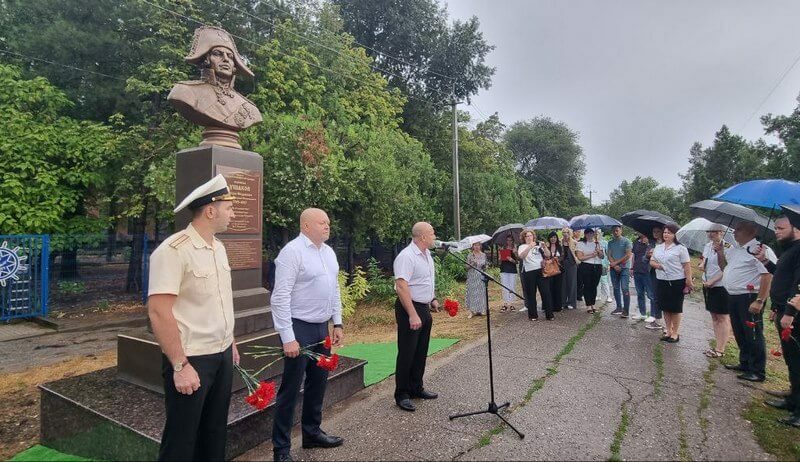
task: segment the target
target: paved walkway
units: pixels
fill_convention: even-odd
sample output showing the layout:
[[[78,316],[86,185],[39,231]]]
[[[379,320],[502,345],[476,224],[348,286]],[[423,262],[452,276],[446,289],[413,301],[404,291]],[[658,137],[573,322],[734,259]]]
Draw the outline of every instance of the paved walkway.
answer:
[[[16,340],[48,334],[54,331],[53,329],[31,322],[24,321],[22,322],[0,323],[0,342]]]
[[[429,360],[425,387],[440,394],[437,400],[418,403],[417,413],[399,411],[392,401],[393,378],[369,388],[327,411],[322,426],[329,433],[343,436],[347,441],[341,448],[302,450],[296,433],[293,457],[304,460],[503,460],[555,459],[560,460],[607,460],[615,456],[627,460],[773,460],[756,443],[749,423],[739,416],[753,390],[738,382],[736,376],[702,354],[712,336],[709,316],[699,304],[687,299],[680,344],[666,344],[657,340],[661,332],[644,329],[644,323],[610,316],[611,304],[596,318],[580,310],[557,313],[556,322],[528,322],[524,314],[493,332],[496,401],[510,401],[512,410],[504,415],[527,436],[522,440],[490,414],[449,421],[448,414],[485,408],[489,398],[486,339],[462,345],[446,356]],[[271,460],[271,444],[264,444],[243,455],[241,460]]]

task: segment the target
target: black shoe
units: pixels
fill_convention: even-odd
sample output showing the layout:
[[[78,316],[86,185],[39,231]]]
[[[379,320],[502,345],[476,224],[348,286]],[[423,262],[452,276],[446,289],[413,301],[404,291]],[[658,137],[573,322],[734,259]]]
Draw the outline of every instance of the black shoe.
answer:
[[[764,403],[777,409],[786,410],[792,410],[792,409],[788,402],[784,399],[767,399]]]
[[[762,382],[766,381],[764,377],[750,372],[746,372],[738,375],[737,376],[738,379],[754,382]]]
[[[561,312],[562,310],[562,308],[558,307],[560,308],[555,308],[551,311],[556,312]]]
[[[616,309],[611,312],[612,315],[622,315],[623,313],[624,312],[620,309]]]
[[[789,416],[777,419],[779,421],[778,422],[798,428],[800,428],[800,414],[794,414]]]
[[[302,448],[331,448],[341,446],[344,441],[342,437],[328,435],[324,432],[321,431],[319,435],[311,435],[303,434]]]
[[[680,336],[679,336],[675,338],[667,337],[664,341],[668,343],[678,343],[680,338]]]
[[[780,398],[785,398],[791,396],[791,391],[789,390],[781,390],[777,391],[769,390],[765,390],[766,393],[772,396],[774,396]]]
[[[290,454],[288,453],[275,453],[274,456],[274,461],[277,462],[293,462],[293,460]]]
[[[414,412],[416,409],[415,405],[410,401],[411,400],[407,398],[396,402],[397,406],[401,408],[402,410],[410,412]]]
[[[428,391],[423,389],[421,392],[412,394],[411,397],[413,398],[417,398],[426,400],[430,400],[438,398],[438,394],[437,393]]]
[[[660,338],[660,341],[667,341],[672,337],[670,337],[666,335],[662,335]]]
[[[548,321],[552,321],[554,320],[554,316],[549,316],[551,317],[546,317],[547,322]]]
[[[740,364],[733,365],[727,364],[725,364],[724,367],[729,370],[738,371],[742,371],[744,370],[741,366]]]

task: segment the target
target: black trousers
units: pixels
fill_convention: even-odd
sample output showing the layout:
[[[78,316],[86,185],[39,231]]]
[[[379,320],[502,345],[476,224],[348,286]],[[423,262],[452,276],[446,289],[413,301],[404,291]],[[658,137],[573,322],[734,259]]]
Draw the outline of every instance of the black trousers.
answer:
[[[538,319],[538,309],[536,295],[537,288],[542,300],[542,307],[548,320],[553,316],[553,309],[551,293],[551,281],[547,278],[542,277],[542,268],[537,270],[525,271],[522,276],[523,294],[525,297],[525,304],[527,308],[529,319]]]
[[[787,398],[787,402],[795,415],[800,415],[800,323],[796,316],[792,332],[792,336],[786,341],[781,340],[781,344],[783,353],[783,357],[787,365],[791,387],[791,394]],[[776,316],[775,323],[779,336],[782,329],[780,325],[780,320],[782,316],[780,309]]]
[[[559,274],[545,279],[549,281],[549,286],[551,297],[551,304],[553,310],[559,310],[563,309],[566,305],[562,286],[564,277],[564,272]]]
[[[581,268],[583,265],[582,263],[576,262],[577,268],[577,276],[576,280],[577,294],[577,300],[583,301],[584,297],[584,282],[581,276]]]
[[[291,431],[294,420],[294,412],[299,392],[302,384],[304,391],[301,421],[302,433],[313,436],[319,435],[322,416],[323,401],[327,383],[328,371],[316,366],[316,361],[304,355],[293,358],[284,358],[284,368],[281,384],[276,398],[272,437],[274,454],[286,454],[290,452],[291,444]],[[302,348],[322,341],[329,335],[328,322],[312,323],[292,318],[292,324],[295,338]],[[329,355],[330,351],[322,345],[318,345],[312,348],[317,353]]]
[[[231,346],[223,352],[215,354],[188,357],[190,365],[197,371],[200,381],[200,388],[190,395],[181,394],[175,389],[172,365],[166,357],[162,355],[162,374],[164,381],[166,420],[159,452],[159,460],[169,461],[212,460],[225,460],[225,453],[228,413],[231,396],[233,363]]]
[[[417,330],[410,329],[409,318],[398,297],[395,304],[395,314],[397,326],[398,353],[395,374],[396,386],[394,396],[397,402],[410,397],[423,391],[423,382],[432,325],[432,318],[428,304],[414,302],[414,307],[423,325]]]
[[[765,377],[766,359],[766,346],[763,331],[763,311],[757,315],[749,313],[749,305],[757,298],[757,294],[729,295],[728,300],[732,329],[738,346],[740,350],[739,361],[743,371],[753,373],[761,377]],[[745,326],[747,321],[757,322],[754,328]]]
[[[583,286],[583,292],[584,302],[586,306],[594,306],[596,302],[597,292],[597,287],[602,274],[602,264],[592,264],[583,262],[578,266],[578,280],[582,282]]]

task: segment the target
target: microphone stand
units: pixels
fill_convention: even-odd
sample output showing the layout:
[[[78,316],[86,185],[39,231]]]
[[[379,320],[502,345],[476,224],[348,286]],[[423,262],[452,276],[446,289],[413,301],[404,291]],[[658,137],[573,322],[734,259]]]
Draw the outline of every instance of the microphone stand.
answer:
[[[486,308],[486,324],[488,340],[489,373],[490,391],[490,401],[486,410],[477,411],[450,415],[448,419],[453,420],[458,418],[482,414],[494,414],[499,418],[522,439],[525,435],[518,430],[499,413],[499,410],[508,407],[510,403],[506,402],[498,406],[495,400],[493,369],[493,355],[491,335],[490,313],[489,302],[489,293],[488,289],[489,281],[492,281],[512,293],[520,299],[525,300],[524,297],[504,285],[482,270],[471,264],[459,255],[450,251],[445,247],[446,254],[450,255],[481,274],[484,285],[484,289]]]

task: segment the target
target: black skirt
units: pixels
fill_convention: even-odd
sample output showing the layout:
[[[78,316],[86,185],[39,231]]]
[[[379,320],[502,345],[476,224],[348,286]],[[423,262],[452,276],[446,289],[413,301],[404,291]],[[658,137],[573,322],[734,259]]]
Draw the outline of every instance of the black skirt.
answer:
[[[685,278],[672,281],[659,279],[657,281],[657,297],[660,309],[665,312],[674,313],[682,313],[683,309]]]
[[[725,288],[721,286],[717,286],[719,287],[703,288],[706,310],[715,314],[729,314],[728,301],[728,294]]]

